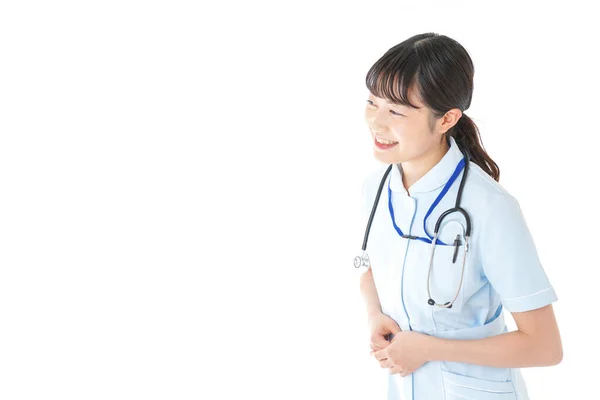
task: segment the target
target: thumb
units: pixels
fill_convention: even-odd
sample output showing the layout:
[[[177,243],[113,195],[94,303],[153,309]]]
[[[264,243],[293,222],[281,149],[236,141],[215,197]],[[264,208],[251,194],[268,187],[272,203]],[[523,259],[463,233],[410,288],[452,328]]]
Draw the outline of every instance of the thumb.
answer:
[[[397,323],[393,320],[389,320],[388,324],[386,326],[393,335],[394,333],[394,335],[400,332],[401,332],[401,330]]]
[[[385,348],[390,343],[381,335],[374,335],[371,342],[372,344],[372,349],[375,350],[379,350]]]

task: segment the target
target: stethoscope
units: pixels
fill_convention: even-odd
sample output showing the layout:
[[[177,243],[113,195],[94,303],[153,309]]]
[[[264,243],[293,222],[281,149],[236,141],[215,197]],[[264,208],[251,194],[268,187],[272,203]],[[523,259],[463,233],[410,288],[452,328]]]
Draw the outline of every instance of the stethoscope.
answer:
[[[458,297],[462,286],[467,255],[469,248],[469,240],[471,232],[471,223],[469,215],[464,209],[460,207],[460,202],[465,182],[469,167],[470,158],[468,152],[464,151],[464,157],[458,164],[454,172],[436,199],[432,204],[423,221],[425,233],[429,236],[425,228],[427,219],[433,210],[447,192],[464,167],[464,173],[462,177],[456,199],[455,207],[447,210],[440,215],[435,225],[434,232],[434,236],[430,239],[411,235],[403,234],[399,227],[396,225],[391,200],[391,191],[388,185],[388,199],[391,216],[392,221],[396,230],[402,238],[420,240],[431,244],[431,253],[429,263],[429,268],[427,281],[428,305],[446,308],[452,308],[453,304]],[[445,244],[438,239],[439,229],[444,218],[454,212],[458,212],[462,214],[466,221],[466,229],[464,232],[464,238],[465,242],[460,283],[452,301],[442,304],[435,301],[432,297],[430,289],[430,279],[436,244]],[[371,268],[370,260],[366,250],[368,238],[372,222],[384,184],[389,173],[395,164],[391,164],[387,169],[380,183],[373,207],[368,222],[362,247],[362,255],[354,257],[354,266],[357,268],[361,267]],[[453,260],[455,264],[460,243],[460,235],[457,236],[453,244],[455,248]]]

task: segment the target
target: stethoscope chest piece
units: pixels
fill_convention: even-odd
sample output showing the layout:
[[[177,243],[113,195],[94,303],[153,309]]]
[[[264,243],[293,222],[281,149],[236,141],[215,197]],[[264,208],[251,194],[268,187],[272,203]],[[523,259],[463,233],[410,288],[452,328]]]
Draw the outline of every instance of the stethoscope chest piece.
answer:
[[[370,259],[366,251],[363,251],[361,255],[355,257],[354,260],[354,267],[357,268],[363,267],[368,268],[371,266],[370,263]]]

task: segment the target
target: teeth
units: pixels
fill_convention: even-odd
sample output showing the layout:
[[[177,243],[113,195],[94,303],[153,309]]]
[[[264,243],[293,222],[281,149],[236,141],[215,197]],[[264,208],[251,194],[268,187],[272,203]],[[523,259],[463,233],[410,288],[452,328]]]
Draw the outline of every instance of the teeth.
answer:
[[[376,137],[376,141],[382,144],[394,144],[399,142],[388,141],[384,140],[381,140]]]

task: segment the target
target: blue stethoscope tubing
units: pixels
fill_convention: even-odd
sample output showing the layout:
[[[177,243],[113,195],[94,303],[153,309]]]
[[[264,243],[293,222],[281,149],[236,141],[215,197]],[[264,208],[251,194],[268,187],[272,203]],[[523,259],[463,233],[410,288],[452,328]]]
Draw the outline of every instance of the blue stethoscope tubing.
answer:
[[[460,203],[465,183],[466,178],[469,168],[470,158],[469,154],[465,150],[464,157],[458,164],[453,174],[429,209],[424,220],[424,228],[428,217],[449,189],[458,175],[464,167],[464,172],[460,184],[456,199],[455,207],[447,210],[441,214],[436,222],[432,239],[423,238],[405,234],[396,226],[393,215],[393,209],[391,205],[391,196],[389,200],[389,206],[392,217],[392,221],[396,230],[402,238],[420,240],[431,244],[431,254],[429,264],[429,270],[427,282],[428,298],[428,305],[447,308],[451,308],[459,294],[462,284],[467,255],[469,248],[469,240],[471,233],[471,221],[467,211],[460,207]],[[442,304],[434,301],[431,295],[429,282],[430,278],[436,244],[445,244],[438,240],[439,229],[445,217],[455,212],[459,212],[464,216],[466,223],[466,227],[464,235],[465,243],[460,284],[453,300]],[[391,164],[385,172],[379,186],[378,190],[367,225],[362,246],[362,255],[355,257],[353,265],[357,268],[362,267],[370,268],[370,260],[366,251],[367,244],[372,222],[378,205],[382,190],[388,175],[395,164]],[[456,249],[453,261],[455,263],[458,247],[458,236],[454,243]],[[425,232],[429,235],[425,228]]]

